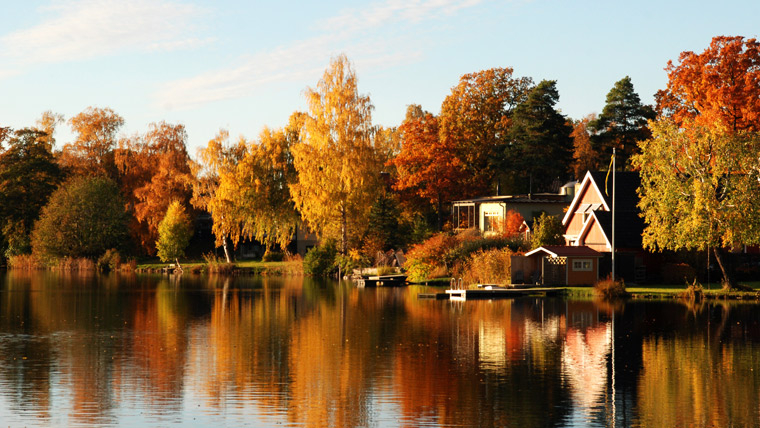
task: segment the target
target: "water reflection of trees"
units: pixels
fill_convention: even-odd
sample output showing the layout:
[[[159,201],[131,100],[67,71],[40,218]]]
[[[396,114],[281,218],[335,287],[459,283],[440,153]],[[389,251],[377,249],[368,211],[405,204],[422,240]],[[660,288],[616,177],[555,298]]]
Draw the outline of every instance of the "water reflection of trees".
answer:
[[[688,307],[686,311],[677,312],[665,320],[679,319],[678,327],[667,333],[654,334],[644,339],[642,344],[643,364],[638,387],[638,401],[637,424],[641,426],[726,426],[729,420],[732,426],[756,426],[760,407],[760,373],[757,369],[757,363],[760,359],[760,327],[754,315],[757,306],[719,302]]]
[[[424,425],[537,426],[609,424],[613,413],[621,425],[719,425],[728,420],[751,426],[760,400],[755,393],[760,387],[753,363],[759,360],[760,327],[749,306],[710,303],[691,307],[669,303],[629,303],[625,307],[552,299],[526,299],[456,303],[416,299],[416,289],[358,289],[352,286],[318,283],[300,277],[270,278],[189,277],[178,280],[166,277],[54,276],[13,272],[0,293],[0,333],[18,338],[0,345],[0,392],[14,411],[31,413],[56,425],[115,423],[126,408],[143,410],[145,419],[164,425],[183,421],[188,406],[200,405],[204,415],[239,415],[239,421],[312,426]],[[613,334],[616,341],[616,386],[613,392],[610,376]]]
[[[19,407],[31,409],[42,419],[53,418],[53,425],[86,424],[102,425],[115,422],[117,408],[132,401],[150,404],[169,396],[177,403],[181,396],[182,360],[186,350],[182,339],[185,326],[182,294],[156,283],[155,279],[118,275],[101,276],[92,272],[74,273],[9,271],[4,279],[5,292],[0,294],[0,305],[8,309],[0,319],[2,331],[19,336],[17,349],[5,346],[0,347],[0,359],[20,361],[19,369],[11,371],[5,363],[0,371],[2,383],[24,390],[24,394],[11,396],[19,398]],[[161,413],[174,411],[165,401],[160,402]]]

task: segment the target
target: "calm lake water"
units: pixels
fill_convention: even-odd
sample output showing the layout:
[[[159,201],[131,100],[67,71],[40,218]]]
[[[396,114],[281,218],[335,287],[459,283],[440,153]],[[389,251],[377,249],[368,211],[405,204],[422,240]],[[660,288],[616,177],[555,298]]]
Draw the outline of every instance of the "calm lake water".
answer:
[[[0,274],[0,426],[347,426],[354,427],[397,426],[568,427],[603,426],[757,426],[760,419],[760,306],[753,304],[720,302],[694,306],[679,302],[632,301],[615,307],[591,301],[534,298],[457,302],[416,299],[419,287],[359,289],[348,283],[321,282],[300,278],[230,278],[185,276],[179,280],[158,276],[110,276],[9,272]]]

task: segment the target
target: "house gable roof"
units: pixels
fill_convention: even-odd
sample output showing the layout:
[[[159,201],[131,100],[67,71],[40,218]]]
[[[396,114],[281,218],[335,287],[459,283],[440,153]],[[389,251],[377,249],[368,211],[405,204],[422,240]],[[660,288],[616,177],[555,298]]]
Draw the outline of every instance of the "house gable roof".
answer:
[[[594,172],[588,171],[585,176],[577,193],[563,219],[561,224],[566,225],[572,216],[578,211],[582,198],[587,191],[594,191],[600,198],[605,211],[611,211],[612,207],[612,175],[607,181],[607,172],[603,171],[598,171]],[[615,183],[615,209],[617,213],[626,211],[639,212],[638,207],[639,198],[637,192],[637,190],[640,185],[640,175],[636,172],[616,172],[614,177]],[[605,183],[610,187],[606,188]]]
[[[603,214],[609,212],[598,210],[600,211],[592,211],[589,217],[583,225],[581,230],[578,235],[578,242],[585,242],[585,238],[592,229],[595,226],[600,228],[605,239],[607,247],[611,249],[611,240],[610,238],[611,234],[601,225],[597,214]]]
[[[602,254],[586,246],[542,246],[525,254],[526,257],[542,252],[554,257],[602,257]]]
[[[589,191],[595,192],[599,195],[605,209],[610,211],[611,207],[611,203],[607,202],[603,194],[598,186],[597,181],[589,170],[582,181],[579,189],[571,203],[561,223],[566,226],[571,217],[575,214],[584,195]]]

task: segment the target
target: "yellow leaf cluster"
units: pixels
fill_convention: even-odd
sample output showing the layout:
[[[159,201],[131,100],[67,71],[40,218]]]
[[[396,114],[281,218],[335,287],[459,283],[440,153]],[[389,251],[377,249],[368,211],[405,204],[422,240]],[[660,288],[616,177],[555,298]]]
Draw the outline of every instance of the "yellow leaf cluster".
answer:
[[[309,88],[306,92],[309,108],[309,115],[305,120],[300,142],[293,147],[294,166],[298,174],[298,182],[290,186],[294,202],[302,217],[312,228],[323,236],[339,238],[342,244],[342,253],[346,252],[349,238],[360,234],[367,223],[370,207],[376,196],[382,164],[380,156],[373,143],[374,130],[371,124],[372,106],[369,97],[358,93],[356,76],[348,60],[344,55],[333,59],[316,89]]]

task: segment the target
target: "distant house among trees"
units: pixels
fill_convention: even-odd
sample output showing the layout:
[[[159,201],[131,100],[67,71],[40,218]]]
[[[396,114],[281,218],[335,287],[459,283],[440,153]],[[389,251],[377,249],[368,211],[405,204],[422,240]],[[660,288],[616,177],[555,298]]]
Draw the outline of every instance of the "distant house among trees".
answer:
[[[566,246],[586,246],[601,253],[607,253],[600,266],[600,275],[604,277],[611,272],[612,230],[612,210],[613,178],[611,174],[607,177],[606,172],[587,172],[578,189],[562,221],[565,231]],[[646,274],[648,255],[642,248],[642,234],[645,226],[637,205],[639,200],[636,191],[641,183],[638,172],[616,172],[615,177],[615,221],[616,275],[632,282],[644,282]]]
[[[562,187],[558,193],[544,193],[492,196],[461,200],[452,202],[452,220],[455,230],[460,230],[476,228],[485,234],[496,232],[500,224],[505,222],[510,211],[518,212],[524,220],[528,228],[532,227],[534,220],[544,213],[554,216],[562,216],[573,197],[576,183],[570,182]]]

